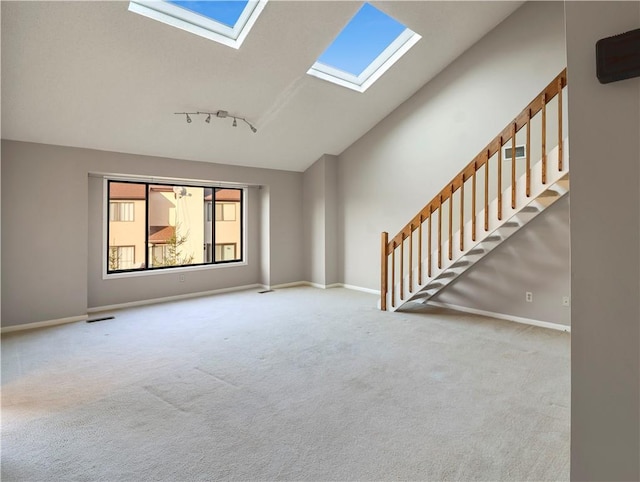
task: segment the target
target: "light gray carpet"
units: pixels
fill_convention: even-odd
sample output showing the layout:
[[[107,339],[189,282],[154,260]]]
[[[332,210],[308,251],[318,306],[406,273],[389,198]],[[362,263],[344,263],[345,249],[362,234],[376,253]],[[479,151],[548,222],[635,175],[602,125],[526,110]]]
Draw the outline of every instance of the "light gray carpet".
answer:
[[[375,296],[341,289],[292,288],[263,294],[250,291],[118,311],[115,320],[74,324],[6,335],[2,340],[2,481],[39,481],[340,480],[567,480],[569,475],[569,334],[433,308],[393,314],[375,310]]]

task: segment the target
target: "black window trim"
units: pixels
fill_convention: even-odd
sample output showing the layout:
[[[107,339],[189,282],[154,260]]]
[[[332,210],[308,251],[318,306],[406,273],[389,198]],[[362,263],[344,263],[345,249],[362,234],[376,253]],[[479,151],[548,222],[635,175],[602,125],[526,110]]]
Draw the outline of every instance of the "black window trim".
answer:
[[[246,264],[245,235],[245,201],[246,187],[234,184],[225,185],[225,183],[215,182],[182,181],[178,179],[144,179],[113,177],[105,177],[105,188],[104,197],[106,201],[105,231],[106,237],[102,255],[104,262],[104,273],[108,276],[127,274],[144,275],[157,272],[164,272],[174,270],[183,270],[208,268]],[[215,213],[215,192],[221,190],[238,190],[240,195],[239,222],[240,226],[239,249],[239,259],[231,260],[216,261],[214,252],[211,262],[197,263],[187,265],[148,267],[149,247],[149,186],[157,185],[201,188],[206,189],[212,189],[212,213]],[[145,186],[145,233],[144,268],[117,270],[110,270],[108,261],[109,253],[110,225],[110,183],[121,183],[140,184]],[[212,246],[216,245],[216,222],[211,220],[212,228]]]

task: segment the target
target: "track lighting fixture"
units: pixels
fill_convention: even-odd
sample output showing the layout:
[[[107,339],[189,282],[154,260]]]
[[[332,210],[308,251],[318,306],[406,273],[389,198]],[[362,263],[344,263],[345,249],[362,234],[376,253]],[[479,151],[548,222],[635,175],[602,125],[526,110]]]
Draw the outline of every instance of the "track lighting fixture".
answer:
[[[177,112],[173,114],[178,115],[185,115],[187,123],[192,123],[192,116],[206,115],[205,122],[207,123],[211,123],[211,117],[214,116],[218,118],[226,118],[230,117],[233,118],[232,126],[237,128],[237,120],[240,120],[247,124],[253,133],[257,133],[257,130],[246,118],[232,115],[229,115],[228,111],[220,110],[214,112]]]

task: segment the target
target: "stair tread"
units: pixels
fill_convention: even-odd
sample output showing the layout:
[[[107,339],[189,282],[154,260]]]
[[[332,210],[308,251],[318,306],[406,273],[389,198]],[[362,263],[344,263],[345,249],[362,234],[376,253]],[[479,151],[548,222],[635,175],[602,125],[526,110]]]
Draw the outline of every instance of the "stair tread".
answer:
[[[450,268],[462,267],[467,266],[471,264],[471,262],[467,261],[459,261],[450,266],[452,267]]]
[[[540,209],[534,206],[526,206],[519,212],[525,213],[536,212],[540,212]]]
[[[411,293],[393,307],[394,311],[409,301],[414,301],[426,304],[435,296],[444,290],[460,276],[471,268],[486,254],[497,248],[517,230],[527,226],[529,222],[568,193],[570,186],[570,179],[568,168],[564,172],[548,173],[546,185],[538,185],[532,186],[532,193],[525,195],[524,189],[518,193],[517,204],[513,209],[507,209],[504,219],[496,219],[496,215],[502,213],[496,207],[494,198],[491,205],[487,204],[485,210],[477,214],[478,219],[484,214],[485,220],[490,216],[489,222],[485,221],[486,231],[479,227],[476,238],[476,224],[482,227],[482,221],[473,224],[473,230],[471,234],[471,241],[466,246],[466,250],[455,248],[457,258],[451,259],[453,246],[449,246],[450,256],[448,260],[443,257],[444,266],[439,267],[434,274],[426,279],[424,284],[418,285],[418,290]],[[459,233],[466,241],[469,225],[473,221],[469,221],[465,225],[460,227]],[[438,249],[446,250],[446,245]],[[450,235],[449,243],[453,242]],[[424,221],[422,216],[420,222]]]
[[[551,189],[549,189],[540,194],[539,197],[557,197],[561,194],[559,192]]]

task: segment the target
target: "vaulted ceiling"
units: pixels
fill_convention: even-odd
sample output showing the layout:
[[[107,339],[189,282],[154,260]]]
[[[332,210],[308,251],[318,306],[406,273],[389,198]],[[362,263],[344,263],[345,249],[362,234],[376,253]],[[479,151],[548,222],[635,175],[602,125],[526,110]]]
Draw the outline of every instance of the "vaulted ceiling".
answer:
[[[217,163],[303,171],[323,154],[339,154],[520,6],[523,2],[484,2],[377,1],[369,2],[423,36],[421,40],[365,93],[360,93],[308,76],[306,72],[363,3],[348,1],[294,1],[270,0],[239,51],[128,11],[128,2],[115,1],[23,2],[2,1],[2,138]],[[173,112],[226,110],[250,121],[259,129],[255,135],[245,126],[232,127],[230,119],[212,119],[209,125],[201,117],[188,124]]]

